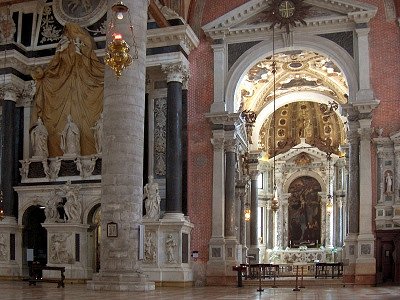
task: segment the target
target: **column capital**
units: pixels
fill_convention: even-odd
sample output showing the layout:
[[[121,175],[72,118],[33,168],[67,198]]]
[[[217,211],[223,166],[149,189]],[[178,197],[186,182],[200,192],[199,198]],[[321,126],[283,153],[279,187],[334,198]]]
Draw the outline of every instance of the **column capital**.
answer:
[[[162,65],[162,70],[167,76],[167,81],[168,83],[173,81],[182,83],[184,80],[184,78],[188,72],[187,70],[187,66],[182,63],[173,63],[175,64],[170,64]]]
[[[234,139],[228,139],[224,141],[224,144],[226,152],[236,152],[237,143],[236,138],[232,138]]]
[[[212,139],[211,137],[211,142],[214,148],[214,150],[218,150],[220,151],[224,149],[224,138],[222,137],[213,137]]]
[[[371,138],[372,129],[371,128],[367,128],[363,127],[364,128],[359,128],[358,130],[361,140],[370,140]]]

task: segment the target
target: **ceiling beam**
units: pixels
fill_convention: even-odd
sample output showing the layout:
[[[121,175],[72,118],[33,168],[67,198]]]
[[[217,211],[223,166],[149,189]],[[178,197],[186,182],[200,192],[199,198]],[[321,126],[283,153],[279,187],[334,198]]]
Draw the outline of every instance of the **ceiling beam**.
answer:
[[[150,0],[149,8],[149,12],[151,16],[152,16],[159,27],[169,27],[170,25],[168,21],[162,13],[158,6],[157,5],[154,0]]]

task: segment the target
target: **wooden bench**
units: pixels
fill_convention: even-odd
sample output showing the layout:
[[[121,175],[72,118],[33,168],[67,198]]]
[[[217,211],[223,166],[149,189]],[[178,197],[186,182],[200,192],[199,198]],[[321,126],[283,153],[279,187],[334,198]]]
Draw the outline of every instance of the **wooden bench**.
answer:
[[[65,277],[64,273],[65,271],[65,267],[59,267],[43,266],[35,264],[31,266],[31,275],[29,279],[29,285],[36,285],[36,282],[47,282],[56,283],[58,284],[57,288],[61,287],[65,287],[64,281]],[[52,278],[42,278],[40,273],[44,270],[56,271],[60,271],[60,279]]]
[[[315,268],[315,278],[321,277],[325,277],[325,278],[329,277],[333,278],[337,277],[338,278],[342,276],[343,272],[343,263],[316,263]]]

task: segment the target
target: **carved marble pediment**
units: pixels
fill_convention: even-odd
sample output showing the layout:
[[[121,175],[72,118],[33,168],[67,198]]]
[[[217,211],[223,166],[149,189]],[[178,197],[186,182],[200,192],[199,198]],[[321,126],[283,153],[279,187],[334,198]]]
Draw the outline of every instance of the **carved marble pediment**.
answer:
[[[271,0],[252,0],[244,4],[211,22],[203,26],[203,30],[214,39],[218,39],[230,36],[244,36],[250,34],[260,33],[260,31],[268,31],[271,23],[266,17],[266,11],[271,4]],[[304,3],[311,6],[311,8],[304,19],[306,25],[299,24],[298,27],[315,27],[338,24],[342,25],[348,23],[367,23],[377,13],[377,7],[352,0],[334,0],[330,1],[318,0],[306,0]]]

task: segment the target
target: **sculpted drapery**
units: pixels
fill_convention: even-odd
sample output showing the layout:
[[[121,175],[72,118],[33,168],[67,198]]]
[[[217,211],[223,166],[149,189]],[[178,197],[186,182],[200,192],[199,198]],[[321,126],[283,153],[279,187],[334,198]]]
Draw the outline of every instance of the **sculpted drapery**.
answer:
[[[49,157],[63,156],[60,146],[61,134],[67,122],[68,115],[70,115],[79,128],[81,136],[81,155],[95,154],[96,150],[92,127],[100,117],[103,106],[104,74],[104,66],[98,59],[94,51],[94,42],[91,36],[77,24],[67,23],[64,28],[63,35],[57,47],[56,52],[53,58],[45,69],[37,68],[32,75],[36,82],[36,88],[35,103],[31,120],[33,125],[40,116],[49,132],[48,141]]]

